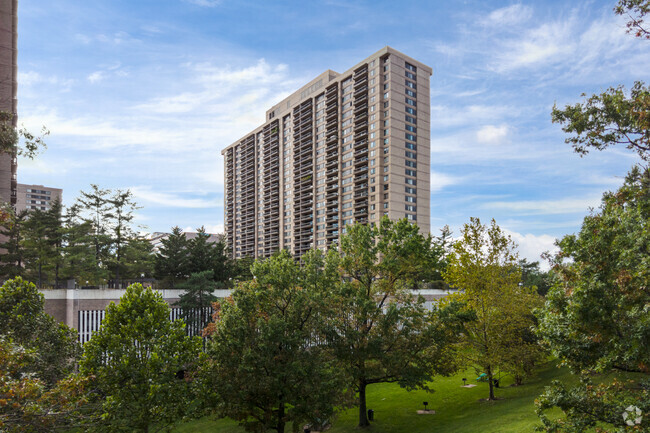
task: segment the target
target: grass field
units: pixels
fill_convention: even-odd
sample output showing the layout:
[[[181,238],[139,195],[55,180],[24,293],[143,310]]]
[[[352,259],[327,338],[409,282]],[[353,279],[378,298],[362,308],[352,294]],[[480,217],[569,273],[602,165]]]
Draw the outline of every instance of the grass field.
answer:
[[[422,391],[409,392],[393,384],[383,384],[373,385],[368,388],[368,408],[375,410],[375,420],[368,431],[376,433],[427,433],[431,432],[446,433],[486,433],[493,432],[506,433],[531,432],[539,422],[534,410],[534,400],[552,379],[571,381],[570,375],[566,369],[557,369],[552,362],[541,368],[536,376],[520,387],[511,387],[512,380],[507,377],[502,378],[501,388],[496,389],[496,395],[499,400],[491,402],[483,401],[488,395],[488,383],[478,383],[475,388],[461,388],[463,376],[468,378],[468,383],[475,383],[475,372],[469,371],[447,378],[438,378],[431,384],[435,391],[433,394]],[[206,418],[179,426],[174,432],[180,433],[201,432],[240,433],[245,431],[234,422],[226,419],[212,420]],[[356,427],[358,410],[354,408],[338,414],[329,432],[336,433],[359,431]],[[433,415],[418,415],[416,411],[423,408],[423,401],[429,402],[429,408],[437,412]],[[291,432],[291,427],[287,426],[286,432]]]

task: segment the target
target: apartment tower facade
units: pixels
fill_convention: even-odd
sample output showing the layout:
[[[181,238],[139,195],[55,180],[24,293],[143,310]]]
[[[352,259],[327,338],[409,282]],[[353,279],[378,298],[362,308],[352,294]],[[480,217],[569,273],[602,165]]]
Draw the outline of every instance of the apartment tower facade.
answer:
[[[346,226],[355,223],[377,223],[384,214],[392,219],[408,218],[426,233],[430,228],[430,96],[429,83],[433,69],[389,47],[385,47],[342,74],[328,70],[267,111],[265,123],[223,150],[225,169],[225,228],[227,243],[234,257],[266,257],[280,249],[287,249],[297,257],[314,247],[325,250],[338,241]]]
[[[13,115],[13,127],[17,125],[17,15],[18,5],[17,0],[1,0],[0,5],[0,111]],[[17,171],[17,159],[15,154],[0,153],[0,203],[7,202],[16,205]]]

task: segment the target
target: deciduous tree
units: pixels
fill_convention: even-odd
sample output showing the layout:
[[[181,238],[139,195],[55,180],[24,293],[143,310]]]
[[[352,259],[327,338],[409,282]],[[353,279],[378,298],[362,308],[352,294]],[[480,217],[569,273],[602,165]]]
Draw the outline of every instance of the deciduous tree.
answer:
[[[609,426],[614,431],[624,426],[622,415],[628,405],[634,403],[646,414],[650,413],[650,326],[650,219],[650,170],[634,168],[619,191],[605,194],[600,209],[585,218],[579,234],[566,236],[558,243],[560,250],[553,262],[553,270],[559,281],[549,291],[545,306],[540,312],[539,332],[552,352],[581,379],[581,385],[573,388],[555,383],[540,400],[540,415],[547,431],[571,432],[596,426]],[[605,378],[599,386],[593,383],[592,372],[605,373],[613,370],[624,372],[633,383],[624,383]],[[561,420],[551,419],[545,411],[555,406],[561,407],[567,418]],[[640,428],[647,430],[650,420],[645,416]]]
[[[434,375],[452,373],[455,364],[452,360],[450,343],[454,335],[441,318],[438,310],[427,311],[422,297],[414,297],[410,289],[428,273],[432,264],[430,250],[432,244],[431,239],[420,234],[417,226],[404,219],[395,223],[384,217],[378,226],[360,225],[348,226],[348,233],[341,238],[339,267],[343,281],[335,286],[329,319],[327,338],[358,394],[359,426],[369,426],[366,409],[366,388],[372,384],[394,382],[407,389],[424,388]]]
[[[233,292],[232,297],[220,303],[213,323],[209,329],[211,335],[208,353],[210,360],[204,369],[223,414],[237,420],[249,431],[266,431],[270,429],[283,433],[288,422],[294,422],[294,432],[301,423],[309,422],[318,424],[331,417],[335,406],[341,401],[342,377],[334,366],[335,361],[319,338],[323,315],[332,286],[338,279],[335,265],[324,259],[319,252],[313,251],[304,256],[305,266],[301,269],[284,250],[264,261],[256,262],[253,268],[254,280],[239,285]]]
[[[29,371],[50,386],[71,372],[79,352],[76,332],[57,321],[49,315],[43,312],[44,298],[33,284],[16,277],[5,282],[0,288],[0,334],[11,340],[16,344],[33,351],[36,354]]]
[[[118,305],[112,304],[107,307],[106,316],[100,329],[84,347],[84,354],[80,364],[81,373],[95,377],[92,384],[105,398],[100,415],[102,420],[98,431],[137,431],[148,432],[154,427],[161,429],[179,422],[187,412],[191,397],[189,382],[184,379],[182,372],[191,368],[197,360],[200,349],[200,338],[186,336],[183,321],[170,322],[169,318],[169,308],[160,294],[150,289],[145,289],[139,284],[133,284],[127,288]]]
[[[465,323],[463,336],[459,346],[459,353],[463,361],[477,367],[477,373],[485,372],[489,383],[489,400],[494,400],[494,378],[497,371],[502,370],[517,374],[521,372],[517,367],[517,359],[534,359],[539,356],[539,347],[536,341],[530,341],[526,337],[526,330],[535,323],[531,312],[538,304],[537,294],[533,290],[519,285],[521,281],[521,274],[513,241],[503,233],[494,220],[487,226],[483,225],[478,218],[471,218],[470,222],[463,226],[460,239],[454,243],[452,252],[449,257],[449,265],[443,274],[446,282],[459,291],[447,297],[446,302],[458,302],[464,306],[465,311],[472,314],[475,318]]]

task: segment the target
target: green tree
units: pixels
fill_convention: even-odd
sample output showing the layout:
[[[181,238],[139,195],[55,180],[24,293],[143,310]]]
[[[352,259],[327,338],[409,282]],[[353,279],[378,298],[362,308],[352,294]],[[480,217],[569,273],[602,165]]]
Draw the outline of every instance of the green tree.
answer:
[[[23,240],[25,219],[27,212],[24,211],[16,213],[10,205],[6,205],[5,209],[0,210],[0,213],[3,217],[0,227],[0,235],[5,237],[5,242],[0,243],[0,249],[5,251],[0,256],[0,278],[7,279],[19,276],[24,276],[24,272],[25,252]]]
[[[96,259],[94,237],[94,230],[91,222],[83,219],[80,214],[80,204],[76,203],[66,209],[66,212],[63,218],[63,255],[64,259],[63,264],[63,277],[67,279],[76,279],[81,285],[94,279],[98,265]]]
[[[519,265],[521,269],[522,279],[521,283],[527,287],[535,287],[537,291],[541,296],[545,296],[549,289],[550,285],[550,277],[548,273],[541,270],[538,261],[532,262],[528,262],[526,258],[519,260]]]
[[[131,226],[134,216],[134,211],[138,208],[129,189],[125,191],[118,189],[107,199],[107,203],[110,207],[110,211],[107,215],[111,234],[111,252],[108,262],[109,268],[112,269],[112,273],[116,286],[120,287],[121,277],[126,272],[126,264],[124,260],[125,252],[126,248],[136,246],[132,243],[137,237]]]
[[[32,159],[42,150],[46,148],[46,144],[44,140],[45,136],[49,135],[47,128],[42,127],[40,136],[33,134],[23,127],[19,128],[16,127],[16,117],[13,113],[6,111],[0,111],[0,152],[12,154]]]
[[[58,322],[51,316],[43,312],[44,300],[43,295],[39,293],[35,285],[17,277],[5,282],[0,289],[0,334],[10,339],[16,344],[31,350],[35,352],[35,358],[31,365],[31,372],[47,384],[51,385],[72,371],[79,350],[76,331]]]
[[[517,259],[516,246],[509,236],[504,234],[494,220],[487,226],[483,225],[478,218],[471,218],[470,222],[463,226],[460,239],[454,243],[452,252],[449,257],[449,265],[443,274],[446,282],[459,291],[448,296],[445,302],[457,302],[463,305],[465,311],[473,315],[473,319],[465,323],[463,335],[459,347],[459,355],[464,362],[475,366],[477,373],[486,373],[489,384],[489,400],[494,400],[494,379],[497,371],[508,371],[516,375],[526,370],[514,368],[513,361],[525,358],[534,359],[539,357],[539,347],[536,341],[529,341],[525,331],[535,323],[531,311],[538,305],[538,297],[533,289],[520,286],[521,274]]]
[[[540,399],[539,412],[546,431],[571,432],[596,426],[607,426],[615,431],[624,427],[622,414],[627,406],[632,403],[648,414],[650,410],[650,315],[648,308],[650,299],[650,170],[634,168],[618,191],[605,194],[600,209],[585,218],[579,234],[566,236],[558,243],[560,250],[553,262],[553,270],[558,280],[549,291],[545,306],[539,313],[539,332],[552,352],[580,378],[581,385],[571,388],[555,382]],[[626,383],[605,377],[598,386],[593,383],[592,373],[606,373],[612,371],[624,372],[633,383]],[[546,411],[556,405],[566,413],[566,420],[550,419]],[[648,429],[650,420],[645,416],[641,427]]]
[[[431,269],[430,257],[431,239],[420,234],[417,226],[404,219],[395,223],[384,217],[378,226],[360,225],[349,226],[347,234],[341,238],[339,268],[344,281],[335,285],[327,323],[328,327],[327,338],[358,394],[359,426],[369,426],[366,409],[366,390],[370,384],[394,382],[405,388],[425,388],[435,373],[448,374],[454,370],[449,343],[453,336],[438,310],[427,311],[422,297],[414,297],[410,290]]]
[[[581,155],[587,154],[591,150],[602,150],[610,146],[621,144],[634,151],[645,161],[650,160],[650,102],[650,89],[642,82],[635,82],[628,96],[623,86],[611,88],[599,95],[592,95],[583,104],[567,105],[563,111],[554,106],[552,113],[552,122],[564,124],[563,131],[571,134],[565,141],[573,146],[574,150]]]
[[[293,422],[295,432],[301,423],[309,422],[318,424],[331,417],[343,386],[342,377],[334,367],[335,361],[318,339],[323,318],[322,314],[330,292],[338,279],[333,254],[325,261],[320,252],[312,251],[304,256],[305,266],[301,269],[285,250],[264,261],[256,262],[253,267],[254,280],[240,284],[232,293],[232,297],[220,303],[216,319],[209,329],[211,337],[208,349],[209,361],[206,365],[207,382],[216,395],[221,413],[238,421],[249,431],[266,431],[270,429],[283,433],[288,422]]]
[[[110,190],[102,189],[95,184],[91,184],[91,192],[80,191],[80,195],[77,199],[78,208],[85,221],[92,227],[92,242],[94,247],[95,261],[95,270],[92,280],[95,285],[101,284],[108,276],[106,268],[108,257],[110,253],[111,242],[110,229],[108,225],[111,217],[109,200],[110,194]]]
[[[217,283],[213,279],[213,271],[209,270],[198,273],[193,273],[188,280],[178,285],[178,288],[184,291],[176,305],[180,306],[184,319],[190,330],[190,335],[200,335],[202,331],[208,324],[212,316],[212,304],[218,299],[213,293],[217,287]]]
[[[161,245],[155,259],[155,275],[157,279],[166,281],[171,289],[174,289],[176,282],[184,280],[187,276],[187,271],[189,267],[188,260],[188,243],[185,235],[179,227],[175,226],[167,237],[161,241]]]
[[[650,31],[644,21],[644,17],[650,13],[650,0],[620,0],[614,10],[617,15],[624,15],[628,16],[629,20],[627,24],[628,32],[634,34],[635,37],[650,40]]]
[[[209,242],[210,235],[206,232],[204,227],[197,228],[197,236],[188,241],[188,274],[201,272],[213,269],[216,251],[215,245],[213,242]]]
[[[100,329],[85,346],[80,365],[81,373],[94,376],[93,384],[105,399],[101,410],[99,431],[137,431],[148,432],[153,429],[162,429],[179,422],[186,413],[191,399],[189,382],[180,377],[179,373],[191,368],[196,361],[200,350],[200,338],[186,337],[183,321],[169,321],[169,308],[159,293],[144,288],[139,284],[133,284],[127,288],[118,305],[112,304],[107,307],[106,316]]]
[[[236,272],[235,263],[231,259],[226,244],[222,239],[214,244],[215,248],[213,266],[213,276],[214,280],[217,284],[217,288],[227,288],[232,286],[232,278],[236,276]]]
[[[48,237],[51,231],[49,225],[48,212],[36,209],[29,213],[23,226],[24,228],[25,265],[27,277],[37,282],[37,286],[41,289],[47,281],[47,275],[51,268],[55,253],[51,241]]]
[[[148,278],[152,278],[154,274],[155,259],[155,255],[153,251],[153,246],[150,241],[138,235],[136,235],[124,245],[122,255],[123,276],[129,279]]]

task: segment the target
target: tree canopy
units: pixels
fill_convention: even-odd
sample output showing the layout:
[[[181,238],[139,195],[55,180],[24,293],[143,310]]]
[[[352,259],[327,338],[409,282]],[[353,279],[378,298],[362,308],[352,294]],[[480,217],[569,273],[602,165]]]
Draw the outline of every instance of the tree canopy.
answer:
[[[493,381],[498,370],[521,376],[529,373],[536,360],[540,357],[540,350],[534,338],[530,338],[526,331],[534,324],[532,311],[539,301],[534,289],[520,286],[521,274],[515,244],[493,220],[489,226],[483,225],[478,218],[471,218],[470,222],[463,226],[460,239],[454,243],[447,268],[443,274],[446,282],[458,291],[445,298],[446,303],[458,302],[471,319],[465,322],[463,335],[459,348],[459,353],[463,362],[475,366],[478,373],[485,373],[488,379],[490,400],[495,399]]]
[[[80,363],[81,374],[93,377],[92,384],[104,399],[100,413],[99,431],[148,431],[162,429],[180,421],[189,409],[191,397],[190,384],[184,377],[184,372],[195,367],[200,349],[200,338],[186,336],[183,321],[170,322],[169,318],[169,308],[159,293],[138,284],[134,284],[128,287],[119,304],[111,304],[106,310],[106,315],[101,327],[84,347],[84,354]]]
[[[377,227],[359,224],[348,227],[348,233],[341,238],[339,268],[342,282],[334,286],[327,337],[330,345],[358,394],[359,426],[369,426],[366,410],[366,387],[378,383],[395,382],[406,388],[425,388],[435,374],[448,374],[454,370],[449,343],[455,337],[437,309],[426,310],[423,297],[415,297],[410,290],[429,273],[439,258],[431,253],[432,239],[419,233],[419,228],[405,219],[394,222],[385,217]]]
[[[230,298],[218,304],[214,322],[208,329],[211,335],[205,372],[221,413],[237,420],[249,431],[263,431],[274,429],[279,433],[283,433],[288,422],[294,422],[294,430],[301,422],[318,425],[331,417],[336,406],[341,403],[342,376],[335,366],[335,360],[319,338],[322,333],[322,322],[332,287],[339,279],[332,253],[325,259],[319,251],[312,250],[302,258],[305,266],[301,267],[283,250],[266,260],[256,262],[252,271],[256,278],[237,287]]]

